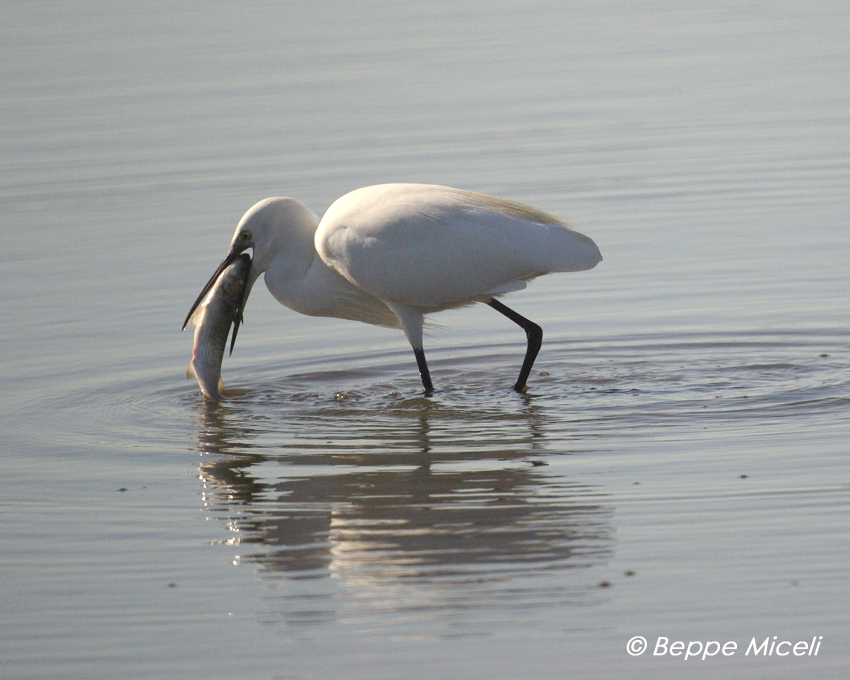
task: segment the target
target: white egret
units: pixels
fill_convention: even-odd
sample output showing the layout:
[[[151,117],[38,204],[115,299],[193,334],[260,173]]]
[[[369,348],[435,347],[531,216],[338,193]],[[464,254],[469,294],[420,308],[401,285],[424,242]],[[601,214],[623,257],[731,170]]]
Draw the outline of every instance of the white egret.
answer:
[[[252,264],[240,309],[240,314],[256,279],[264,273],[267,288],[280,303],[302,314],[350,319],[372,324],[403,329],[414,351],[425,392],[431,394],[433,387],[423,349],[423,321],[427,314],[482,301],[524,328],[528,348],[514,389],[522,392],[542,342],[542,328],[496,300],[498,296],[525,288],[528,281],[545,273],[591,270],[603,258],[594,242],[549,214],[520,203],[442,186],[415,184],[387,184],[357,189],[334,201],[320,221],[307,207],[292,198],[268,198],[249,208],[238,224],[226,257],[205,286],[188,315],[186,321],[225,268],[247,249],[253,249]]]

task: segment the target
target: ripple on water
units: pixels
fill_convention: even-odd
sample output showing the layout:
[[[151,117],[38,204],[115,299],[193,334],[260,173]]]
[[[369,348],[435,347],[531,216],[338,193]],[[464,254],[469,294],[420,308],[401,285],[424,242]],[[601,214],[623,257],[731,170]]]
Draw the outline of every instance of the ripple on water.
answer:
[[[548,340],[526,395],[509,389],[522,354],[515,346],[489,345],[461,352],[444,349],[432,352],[436,394],[424,398],[407,352],[386,356],[358,353],[265,370],[261,365],[227,372],[233,395],[217,405],[200,397],[196,385],[162,371],[99,379],[18,407],[21,417],[40,422],[32,437],[52,446],[98,448],[108,455],[144,448],[154,455],[184,452],[196,458],[205,511],[227,527],[222,539],[242,562],[253,563],[264,579],[288,579],[286,594],[269,600],[269,619],[298,624],[341,618],[374,624],[376,612],[390,611],[419,620],[437,611],[482,611],[483,603],[493,607],[494,615],[602,597],[592,567],[604,566],[614,552],[613,508],[605,491],[594,483],[553,473],[552,462],[593,450],[594,442],[656,441],[698,436],[707,417],[724,428],[758,431],[768,422],[806,418],[846,420],[850,382],[847,339],[841,332],[641,335],[571,341]]]
[[[297,366],[253,367],[227,377],[233,395],[217,406],[206,403],[193,383],[159,370],[114,378],[106,375],[18,405],[15,413],[32,426],[17,429],[46,444],[117,447],[186,447],[187,423],[203,429],[212,420],[222,427],[251,432],[249,449],[296,445],[308,450],[351,447],[362,452],[386,446],[389,439],[405,450],[410,422],[427,421],[431,440],[487,452],[522,443],[530,449],[542,443],[548,424],[581,424],[582,437],[618,429],[629,431],[662,425],[687,427],[706,414],[745,426],[764,418],[843,416],[850,399],[847,336],[840,330],[823,331],[635,335],[574,341],[547,341],[531,380],[529,394],[518,395],[509,390],[522,352],[514,346],[486,345],[462,352],[442,348],[432,353],[433,374],[438,390],[432,397],[423,397],[409,354],[403,351],[384,358],[366,353],[327,358]],[[221,451],[238,450],[235,444]]]

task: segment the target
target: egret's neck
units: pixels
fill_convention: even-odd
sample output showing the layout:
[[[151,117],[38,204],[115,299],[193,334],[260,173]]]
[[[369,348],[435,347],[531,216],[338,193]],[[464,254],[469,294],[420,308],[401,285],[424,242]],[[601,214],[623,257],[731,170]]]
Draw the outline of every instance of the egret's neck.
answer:
[[[317,218],[301,204],[293,201],[288,207],[285,221],[281,220],[268,232],[269,240],[263,248],[256,247],[254,270],[258,273],[265,272],[266,286],[275,297],[284,304],[290,306],[292,301],[301,295],[300,291],[311,268],[318,257],[314,243],[315,234],[318,224]]]

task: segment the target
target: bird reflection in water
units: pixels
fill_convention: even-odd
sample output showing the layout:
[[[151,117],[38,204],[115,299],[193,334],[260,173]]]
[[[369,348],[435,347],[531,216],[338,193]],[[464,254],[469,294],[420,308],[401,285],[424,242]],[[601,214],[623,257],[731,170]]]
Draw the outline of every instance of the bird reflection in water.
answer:
[[[345,593],[347,612],[353,599],[362,608],[400,611],[440,606],[491,606],[508,602],[525,606],[537,602],[585,601],[595,582],[590,577],[563,579],[564,570],[602,565],[613,552],[612,511],[601,491],[547,472],[543,418],[529,401],[521,413],[497,414],[446,408],[422,398],[403,401],[378,413],[349,404],[300,405],[297,417],[263,417],[250,405],[236,401],[217,404],[204,400],[197,435],[206,510],[228,523],[236,538],[225,542],[240,544],[240,561],[255,563],[261,576],[294,580],[334,578]],[[336,615],[325,590],[315,614]],[[303,600],[298,607],[298,617],[305,616]]]

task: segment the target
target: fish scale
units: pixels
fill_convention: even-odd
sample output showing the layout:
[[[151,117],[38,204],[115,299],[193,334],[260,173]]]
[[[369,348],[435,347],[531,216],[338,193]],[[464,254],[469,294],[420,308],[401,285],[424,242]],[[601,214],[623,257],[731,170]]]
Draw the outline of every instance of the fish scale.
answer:
[[[188,320],[195,326],[192,357],[187,372],[187,378],[195,377],[204,396],[213,399],[219,399],[222,395],[224,386],[221,377],[221,366],[230,328],[233,326],[233,342],[241,321],[240,310],[250,269],[251,259],[249,255],[243,254],[222,272],[207,295]]]

